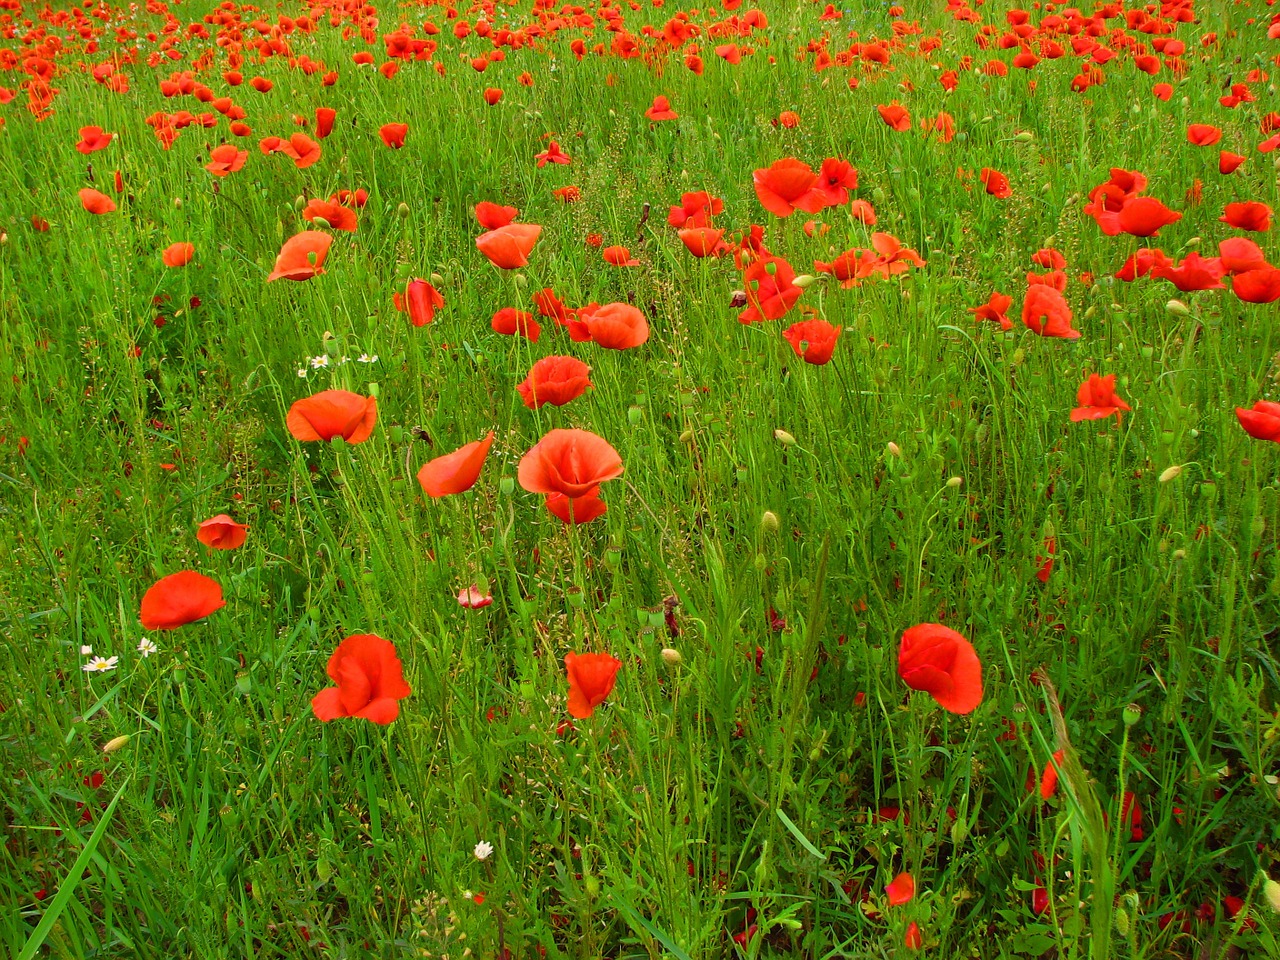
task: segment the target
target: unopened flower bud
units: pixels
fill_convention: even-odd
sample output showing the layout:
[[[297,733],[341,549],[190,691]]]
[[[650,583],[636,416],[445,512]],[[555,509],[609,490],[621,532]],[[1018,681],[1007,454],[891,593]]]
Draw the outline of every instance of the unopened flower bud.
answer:
[[[431,283],[436,286],[440,286],[444,284],[444,277],[438,273],[432,273],[430,276]]]
[[[1263,885],[1263,895],[1273,912],[1280,913],[1280,883],[1269,877]]]
[[[767,510],[762,514],[760,524],[762,533],[767,534],[776,533],[780,528],[780,520],[775,512]]]
[[[1177,299],[1171,299],[1166,303],[1165,308],[1168,313],[1177,316],[1189,316],[1191,311],[1187,304]]]
[[[672,648],[663,648],[660,654],[664,662],[671,666],[677,665],[681,662],[682,657],[679,651]]]
[[[406,203],[402,202],[397,206],[397,215],[402,218],[408,218],[411,212],[409,207]]]
[[[318,227],[327,229],[331,228],[330,222],[325,218],[317,215],[312,222]],[[308,255],[310,259],[315,257],[313,253]]]
[[[1178,477],[1183,470],[1183,465],[1172,465],[1164,470],[1159,476],[1159,482],[1162,484],[1167,483]]]
[[[1034,134],[1029,131],[1023,131],[1016,134],[1013,138],[1014,141],[1020,143],[1028,143],[1034,140]]]
[[[889,441],[886,447],[887,453],[892,456],[901,458],[902,452],[899,446],[894,441]]]
[[[953,476],[947,480],[946,485],[949,488],[957,488],[962,485],[963,481],[962,477],[958,476]]]
[[[806,274],[802,274],[795,277],[792,281],[794,285],[803,289],[808,287],[817,282],[819,278]]]
[[[785,446],[792,446],[796,444],[796,439],[793,435],[786,431],[781,429],[775,429],[774,434],[775,438]]]
[[[104,745],[103,750],[103,754],[110,754],[115,752],[127,745],[131,738],[131,735],[123,735],[113,738]]]

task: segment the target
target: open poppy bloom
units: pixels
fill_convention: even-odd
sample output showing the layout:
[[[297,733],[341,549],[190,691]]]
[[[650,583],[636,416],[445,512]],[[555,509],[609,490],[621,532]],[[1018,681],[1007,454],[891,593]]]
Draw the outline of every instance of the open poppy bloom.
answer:
[[[878,105],[877,110],[884,123],[892,129],[898,132],[910,131],[911,123],[908,111],[896,101],[888,105]]]
[[[210,154],[211,158],[209,163],[204,166],[208,170],[215,176],[224,177],[243,168],[248,156],[248,150],[239,150],[233,145],[225,144],[213,148]]]
[[[494,431],[490,431],[484,439],[467,444],[452,453],[435,458],[422,467],[416,476],[427,496],[436,498],[464,492],[471,489],[477,480],[495,436]]]
[[[499,269],[517,269],[527,265],[529,254],[539,238],[542,229],[539,225],[511,223],[483,234],[476,239],[476,247],[483,254]]]
[[[546,506],[551,513],[567,525],[576,525],[586,523],[603,516],[607,511],[607,506],[599,497],[599,492],[597,488],[580,497],[571,498],[559,493],[546,494]]]
[[[344,232],[357,232],[358,220],[354,210],[347,206],[330,200],[312,199],[307,204],[302,213],[303,219],[321,226]]]
[[[460,606],[466,609],[481,609],[493,604],[493,597],[481,591],[478,585],[474,583],[458,593],[456,598]]]
[[[640,261],[632,257],[628,248],[624,246],[612,246],[603,248],[602,257],[606,263],[618,267],[631,267],[640,265]]]
[[[403,667],[391,642],[372,634],[359,634],[346,637],[329,658],[326,673],[336,685],[320,691],[312,700],[313,713],[320,721],[325,722],[342,717],[358,717],[383,725],[392,723],[399,715],[399,700],[412,695],[403,675]]]
[[[428,282],[418,278],[409,281],[404,294],[397,292],[393,295],[393,302],[397,311],[408,313],[412,326],[421,327],[432,322],[436,309],[443,308],[445,304],[443,296]]]
[[[1269,266],[1261,249],[1256,243],[1246,237],[1231,237],[1219,242],[1219,258],[1226,273],[1235,274],[1256,269],[1265,268]]]
[[[1169,280],[1182,292],[1201,290],[1222,289],[1226,286],[1220,281],[1226,272],[1220,258],[1204,258],[1193,250],[1179,263],[1175,265],[1172,261],[1156,262],[1149,273],[1153,278]]]
[[[647,342],[649,335],[648,322],[639,309],[626,303],[616,302],[602,306],[582,308],[578,313],[578,321],[585,326],[589,338],[605,349],[623,350],[637,347]]]
[[[1259,400],[1250,409],[1236,408],[1236,415],[1243,428],[1252,438],[1280,443],[1280,403]]]
[[[173,629],[206,617],[225,606],[221,587],[213,580],[195,571],[184,570],[162,578],[148,589],[141,602],[140,619],[144,629],[161,630]]]
[[[905,631],[901,640],[898,655],[898,674],[910,689],[928,692],[947,711],[959,714],[967,714],[974,710],[982,700],[981,663],[971,643],[956,631],[939,624],[927,623],[912,627]]]
[[[795,272],[786,260],[778,257],[769,257],[752,262],[744,271],[743,278],[748,307],[739,314],[739,322],[744,324],[779,319],[793,307],[803,292],[802,288],[794,284]]]
[[[77,193],[84,209],[91,214],[98,215],[113,212],[117,209],[115,202],[108,196],[92,188],[83,188]]]
[[[822,319],[812,319],[799,322],[790,326],[782,335],[790,344],[796,355],[801,357],[806,363],[814,365],[824,365],[830,360],[842,329]]]
[[[1208,146],[1217,144],[1222,139],[1222,130],[1215,126],[1208,124],[1193,123],[1187,127],[1187,139],[1190,144],[1197,146]]]
[[[248,527],[235,522],[229,515],[221,514],[200,523],[197,532],[197,538],[201,543],[214,549],[228,550],[238,548],[246,542]]]
[[[668,224],[677,229],[711,227],[711,217],[723,212],[723,200],[713,196],[706,191],[683,192],[680,205],[669,207]]]
[[[535,159],[539,168],[544,167],[548,162],[556,164],[560,164],[567,165],[571,163],[571,158],[561,150],[560,145],[555,140],[551,140],[548,146],[548,149],[535,155]]]
[[[1228,175],[1233,173],[1244,163],[1247,158],[1243,155],[1236,154],[1228,151],[1221,151],[1219,159],[1219,172],[1224,175]]]
[[[1241,301],[1257,304],[1268,304],[1280,300],[1280,268],[1266,266],[1238,273],[1232,277],[1232,290]]]
[[[518,215],[518,211],[515,207],[499,205],[488,201],[482,201],[474,206],[474,214],[481,227],[487,231],[496,230],[511,224]]]
[[[1182,218],[1182,214],[1171,210],[1154,197],[1137,197],[1125,202],[1116,217],[1115,221],[1118,231],[1139,237],[1157,236],[1162,227],[1175,223]]]
[[[282,153],[292,159],[298,169],[304,169],[319,161],[321,154],[321,145],[302,133],[295,133],[287,140],[275,136],[264,138],[258,145],[264,154]]]
[[[858,184],[857,171],[850,162],[836,158],[827,158],[823,162],[819,171],[816,187],[823,195],[826,206],[841,206],[848,202],[850,190],[856,189]]]
[[[322,231],[303,231],[286,241],[279,252],[274,269],[267,277],[268,283],[282,278],[297,281],[305,281],[325,272],[323,266],[333,239],[331,235]]]
[[[678,119],[678,114],[671,109],[668,97],[659,95],[655,97],[652,104],[645,112],[645,117],[652,121],[663,121]]]
[[[110,145],[115,135],[106,133],[99,126],[88,126],[79,129],[80,140],[76,145],[77,151],[83,154],[89,154],[104,149]]]
[[[582,719],[592,717],[595,708],[605,701],[614,689],[617,673],[623,663],[611,655],[600,653],[577,654],[569,651],[564,658],[569,686],[568,711],[573,718]]]
[[[991,321],[999,323],[1002,330],[1009,330],[1013,329],[1013,322],[1007,317],[1007,312],[1012,302],[1012,298],[994,291],[990,296],[987,303],[978,307],[968,309],[978,321]]]
[[[1078,406],[1071,411],[1070,420],[1074,422],[1107,418],[1114,415],[1119,419],[1121,411],[1131,410],[1130,406],[1118,396],[1115,390],[1116,374],[1109,374],[1104,377],[1092,373],[1079,388],[1077,395]]]
[[[540,336],[541,328],[531,313],[506,306],[495,313],[491,321],[491,328],[497,333],[510,336],[519,334],[532,342],[537,342]]]
[[[764,208],[778,217],[788,217],[797,209],[816,214],[826,206],[826,196],[818,186],[819,178],[808,165],[795,158],[785,158],[774,163],[770,167],[753,171],[753,182],[757,197]]]
[[[342,437],[347,443],[358,444],[367,440],[371,435],[377,419],[377,402],[375,397],[365,397],[345,390],[326,390],[294,402],[287,413],[286,426],[293,438],[303,442],[320,441],[329,442],[335,437]]]
[[[381,139],[386,146],[392,149],[401,149],[405,142],[409,128],[407,123],[388,123],[381,126],[379,131]]]
[[[890,906],[903,906],[915,897],[915,882],[910,872],[900,872],[886,888]]]
[[[1272,211],[1267,204],[1259,202],[1226,203],[1223,216],[1218,219],[1237,229],[1258,232],[1265,232],[1270,230]]]
[[[862,248],[854,248],[837,255],[828,263],[815,260],[814,267],[816,272],[829,274],[839,281],[842,288],[847,290],[859,285],[862,279],[869,275],[870,265],[875,259],[873,252]]]
[[[194,258],[195,250],[194,245],[188,242],[179,242],[171,245],[162,252],[162,261],[166,267],[175,268],[186,266]]]
[[[560,493],[571,498],[581,497],[604,482],[621,476],[624,470],[620,455],[606,440],[591,432],[579,429],[552,429],[528,451],[518,464],[518,479],[522,488],[530,492],[547,494]]]
[[[1057,337],[1074,340],[1082,335],[1071,326],[1073,317],[1070,307],[1063,295],[1053,287],[1043,284],[1029,285],[1023,307],[1022,316],[1023,324],[1036,333],[1048,337]]]
[[[571,356],[548,356],[537,361],[524,381],[516,387],[528,409],[537,409],[544,405],[563,406],[579,396],[592,385],[589,379],[590,366]]]
[[[999,199],[1006,199],[1012,195],[1012,190],[1007,176],[994,169],[985,167],[980,170],[980,180],[983,184],[987,193]]]
[[[725,231],[721,229],[713,229],[709,227],[687,227],[679,230],[678,235],[681,241],[692,255],[699,258],[720,255],[727,247],[721,242]]]

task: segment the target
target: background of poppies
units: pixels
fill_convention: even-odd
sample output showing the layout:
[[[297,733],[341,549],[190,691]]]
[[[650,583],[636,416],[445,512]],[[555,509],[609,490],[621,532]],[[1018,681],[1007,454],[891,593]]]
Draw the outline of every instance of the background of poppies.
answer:
[[[0,770],[5,786],[0,953],[19,954],[117,790],[122,794],[50,942],[67,955],[185,955],[233,941],[265,957],[406,941],[427,950],[498,955],[498,923],[512,956],[729,955],[819,956],[915,941],[942,957],[1001,942],[1019,956],[1072,947],[1106,881],[1146,955],[1188,955],[1204,944],[1274,949],[1268,926],[1245,928],[1277,846],[1276,626],[1280,619],[1280,451],[1240,429],[1233,409],[1275,397],[1275,306],[1243,304],[1229,289],[1182,293],[1165,281],[1111,278],[1140,246],[1216,255],[1228,202],[1280,204],[1269,138],[1279,46],[1266,7],[1112,7],[1094,35],[1041,24],[1062,10],[876,8],[825,20],[825,4],[727,4],[679,19],[676,4],[590,6],[581,16],[538,5],[244,9],[196,2],[127,14],[97,5],[42,16],[29,4],[0,17],[0,615],[11,656],[0,660]],[[713,224],[732,244],[752,223],[801,276],[886,231],[928,264],[849,289],[823,279],[782,320],[741,326],[732,258],[694,259],[663,214],[699,189],[724,200]],[[551,428],[591,429],[618,450],[626,473],[603,488],[608,514],[570,530],[516,483],[516,463]],[[392,732],[346,719],[321,726],[309,709],[340,639],[366,632],[394,641],[411,687]],[[984,703],[963,719],[908,691],[894,669],[903,630],[936,621],[964,633],[983,659]],[[538,343],[494,332],[491,317],[549,287],[568,305],[630,303],[648,320],[648,342],[621,352],[575,342],[545,315]],[[778,220],[758,204],[751,173],[791,157],[817,168],[827,156],[852,162],[874,229],[837,207]],[[152,582],[186,568],[216,579],[228,604],[205,622],[154,635],[161,653],[138,660],[138,602]],[[1148,175],[1147,195],[1184,214],[1155,238],[1106,237],[1082,207],[1114,166]],[[377,396],[377,426],[361,445],[295,442],[284,425],[293,402],[329,388]],[[1078,342],[1042,339],[1017,323],[1037,250],[1061,250]],[[265,282],[286,240],[319,226],[302,211],[336,196],[357,216],[308,280]],[[475,246],[479,202],[509,205],[542,231],[525,268],[499,271]],[[591,650],[621,659],[616,690],[591,718],[567,723],[564,654]],[[589,364],[591,388],[562,407],[527,408],[515,386],[553,354]],[[495,441],[474,489],[426,498],[417,470],[492,431]],[[1059,740],[1038,667],[1058,690],[1069,738],[1099,809],[1073,787],[1069,762],[1047,802],[1037,787]],[[828,365],[806,365],[781,334],[806,308],[843,330]],[[1079,387],[1091,374],[1116,375],[1125,417],[1071,424]],[[250,527],[243,547],[211,552],[196,539],[196,524],[221,513]],[[445,300],[420,328],[393,303],[418,278]],[[1110,876],[1068,839],[1069,824],[1105,831]],[[1013,296],[1011,333],[968,313],[996,291]],[[80,671],[80,645],[123,661],[101,676]],[[902,871],[914,876],[915,897],[890,908],[884,887]],[[309,151],[263,153],[260,140],[298,134]],[[474,582],[494,603],[464,610],[455,597]],[[1213,147],[1187,142],[1194,122],[1222,129]],[[88,213],[80,190],[104,193],[117,209]],[[911,119],[899,132],[877,110],[896,101]],[[986,191],[983,168],[1009,178],[1007,198]],[[403,147],[388,149],[379,129],[407,123]],[[1249,236],[1278,263],[1275,229]],[[190,262],[170,267],[163,251],[188,242]],[[626,247],[638,267],[605,263],[611,246]],[[1220,173],[1220,149],[1247,157],[1233,173]],[[572,162],[536,165],[553,140]],[[678,119],[643,115],[663,95]]]

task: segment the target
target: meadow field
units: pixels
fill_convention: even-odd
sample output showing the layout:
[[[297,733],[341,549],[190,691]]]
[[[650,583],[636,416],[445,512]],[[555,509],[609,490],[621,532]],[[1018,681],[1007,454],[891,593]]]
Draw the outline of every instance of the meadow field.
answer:
[[[28,958],[735,958],[1259,958],[1280,956],[1280,229],[1280,9],[1270,0],[1081,3],[599,0],[215,3],[0,3],[0,956]]]

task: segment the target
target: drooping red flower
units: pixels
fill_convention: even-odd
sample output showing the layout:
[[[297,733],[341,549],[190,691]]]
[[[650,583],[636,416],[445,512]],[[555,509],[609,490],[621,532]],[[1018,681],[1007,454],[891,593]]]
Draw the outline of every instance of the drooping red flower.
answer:
[[[787,261],[779,257],[767,257],[756,260],[747,267],[743,274],[744,284],[748,307],[739,314],[738,320],[743,324],[780,319],[794,306],[803,292],[802,288],[794,284],[795,272]]]
[[[569,686],[568,711],[574,719],[585,719],[592,716],[595,708],[605,701],[613,691],[618,670],[622,667],[622,662],[609,654],[599,653],[578,654],[570,652],[565,655],[565,664]]]
[[[973,313],[976,320],[998,322],[1003,330],[1012,330],[1013,324],[1007,315],[1013,298],[994,291],[990,296],[988,302],[978,307],[968,308],[968,312]]]
[[[1120,411],[1128,411],[1132,408],[1118,396],[1115,389],[1116,375],[1112,373],[1102,377],[1095,373],[1090,375],[1086,381],[1079,387],[1077,395],[1078,406],[1071,411],[1069,419],[1073,422],[1102,419],[1114,416],[1120,417]]]
[[[195,248],[193,244],[188,242],[177,242],[166,248],[162,253],[162,261],[166,267],[177,268],[185,266],[194,258]]]
[[[616,302],[579,310],[577,320],[585,326],[590,339],[606,349],[621,350],[630,349],[643,345],[649,338],[649,327],[646,319],[639,309],[626,303]]]
[[[476,239],[476,247],[483,254],[499,269],[517,269],[528,264],[528,256],[539,238],[542,229],[540,225],[511,223],[485,233]]]
[[[383,725],[391,724],[399,715],[399,700],[410,696],[412,692],[403,675],[403,667],[393,644],[389,641],[372,634],[359,634],[346,637],[329,658],[326,674],[337,685],[321,690],[312,700],[313,712],[319,721],[326,722],[342,717],[357,717]]]
[[[413,326],[422,327],[432,322],[437,309],[445,307],[444,297],[428,281],[416,278],[409,281],[404,294],[398,292],[393,295],[393,302],[398,311],[407,313]]]
[[[325,272],[323,266],[333,240],[331,235],[322,231],[303,231],[286,241],[279,252],[274,269],[267,279],[269,283],[282,278],[297,281],[305,281]]]
[[[890,105],[878,105],[877,110],[883,122],[892,129],[898,132],[910,131],[911,123],[908,111],[895,100]]]
[[[519,334],[532,342],[537,342],[540,336],[541,328],[531,313],[511,307],[501,309],[495,313],[491,321],[491,328],[497,333],[510,336]]]
[[[427,496],[435,498],[461,493],[469,490],[475,485],[495,436],[492,430],[482,440],[469,443],[451,453],[433,459],[423,466],[417,474],[417,478]]]
[[[1223,216],[1218,219],[1237,229],[1256,232],[1265,232],[1270,230],[1272,211],[1267,204],[1259,202],[1236,202],[1226,204]]]
[[[1082,334],[1071,327],[1073,316],[1070,307],[1062,293],[1051,286],[1040,284],[1035,284],[1028,287],[1027,294],[1023,304],[1022,317],[1025,326],[1043,336],[1077,340]]]
[[[384,124],[380,127],[379,134],[384,144],[390,149],[399,149],[403,147],[408,133],[409,128],[407,123],[397,123],[393,122]]]
[[[801,357],[806,363],[814,365],[823,365],[830,361],[842,328],[822,319],[810,319],[791,325],[782,335],[789,342],[797,356]]]
[[[543,405],[563,406],[579,396],[592,385],[589,378],[590,367],[582,361],[570,356],[548,356],[537,361],[524,381],[516,387],[526,407],[536,410]]]
[[[757,197],[766,210],[779,217],[788,217],[797,209],[810,213],[818,213],[826,204],[825,194],[818,187],[819,177],[808,165],[795,158],[784,158],[763,169],[753,171],[753,182]]]
[[[928,692],[946,710],[959,714],[967,714],[974,710],[982,700],[981,663],[972,644],[956,631],[940,624],[924,623],[910,628],[903,633],[898,654],[898,674],[910,689]]]
[[[108,196],[92,188],[83,188],[77,193],[83,208],[90,214],[97,215],[113,212],[117,209],[115,202]]]
[[[893,906],[901,906],[911,901],[915,894],[915,884],[913,876],[905,871],[898,874],[886,887],[889,904]]]
[[[987,193],[999,199],[1005,199],[1012,196],[1012,190],[1007,176],[994,169],[985,167],[980,170],[980,180],[983,184]]]
[[[340,435],[347,443],[358,444],[368,440],[377,422],[377,400],[372,396],[366,397],[345,390],[326,390],[294,402],[287,413],[286,426],[290,434],[299,441],[329,441]]]
[[[198,541],[214,549],[230,550],[242,546],[247,537],[248,527],[238,523],[226,514],[220,514],[200,523],[197,532]]]
[[[474,214],[481,227],[488,231],[496,230],[511,224],[518,215],[518,211],[515,207],[499,205],[488,201],[480,201],[474,208]]]
[[[140,619],[144,628],[150,630],[163,630],[174,629],[208,616],[225,606],[221,587],[213,580],[195,571],[184,570],[162,578],[148,589],[141,602]]]
[[[1280,443],[1280,403],[1258,400],[1250,409],[1236,408],[1236,415],[1243,428],[1252,438]]]
[[[679,115],[671,109],[669,101],[666,96],[659,95],[654,98],[652,105],[645,112],[645,118],[657,122],[677,119]]]
[[[528,451],[518,464],[518,481],[525,491],[544,494],[559,493],[571,498],[581,497],[604,482],[621,476],[624,468],[619,454],[607,441],[595,434],[582,429],[552,429]]]

